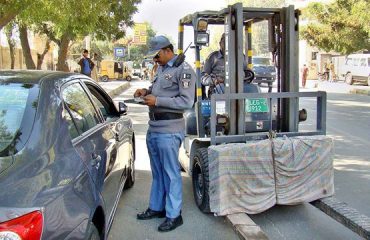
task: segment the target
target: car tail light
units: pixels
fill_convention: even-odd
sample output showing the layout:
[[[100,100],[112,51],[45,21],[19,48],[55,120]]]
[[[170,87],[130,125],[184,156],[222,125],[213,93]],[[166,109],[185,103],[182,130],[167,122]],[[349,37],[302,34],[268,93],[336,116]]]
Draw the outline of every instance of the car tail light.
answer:
[[[38,240],[41,238],[43,223],[43,217],[41,211],[35,211],[19,217],[5,222],[0,223],[0,240]]]

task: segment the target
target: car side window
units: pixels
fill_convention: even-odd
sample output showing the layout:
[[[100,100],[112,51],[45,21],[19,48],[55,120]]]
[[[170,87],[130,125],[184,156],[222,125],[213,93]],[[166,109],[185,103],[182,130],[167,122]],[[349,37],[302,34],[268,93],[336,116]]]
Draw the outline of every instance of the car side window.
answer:
[[[100,94],[99,90],[94,87],[94,86],[87,84],[86,84],[90,92],[91,92],[92,98],[93,101],[100,110],[105,120],[107,120],[107,118],[116,116],[116,114],[114,110],[111,108],[114,108],[105,97]]]
[[[64,118],[67,122],[68,126],[68,130],[72,139],[73,139],[79,136],[79,133],[70,113],[66,110],[63,111]]]
[[[63,90],[62,95],[63,100],[70,113],[75,124],[80,133],[84,133],[95,126],[99,123],[99,117],[94,107],[87,94],[84,90],[80,83],[76,82],[68,86]]]

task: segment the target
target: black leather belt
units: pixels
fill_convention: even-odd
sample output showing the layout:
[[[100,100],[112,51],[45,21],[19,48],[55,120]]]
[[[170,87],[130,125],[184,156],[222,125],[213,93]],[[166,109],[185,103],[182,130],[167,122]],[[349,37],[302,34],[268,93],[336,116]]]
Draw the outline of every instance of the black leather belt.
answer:
[[[150,120],[154,121],[163,120],[170,120],[179,119],[183,118],[183,114],[181,113],[174,113],[170,112],[156,113],[149,112],[149,116]]]

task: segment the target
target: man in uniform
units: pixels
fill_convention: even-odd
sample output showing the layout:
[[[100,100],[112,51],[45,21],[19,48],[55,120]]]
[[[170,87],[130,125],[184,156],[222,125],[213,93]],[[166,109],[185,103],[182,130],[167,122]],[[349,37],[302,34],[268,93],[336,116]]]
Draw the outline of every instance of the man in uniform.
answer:
[[[224,68],[225,62],[224,58],[225,48],[225,34],[223,34],[219,43],[220,47],[220,50],[211,53],[205,62],[204,67],[202,73],[201,83],[205,86],[209,86],[208,92],[208,96],[210,99],[211,94],[216,93],[220,94],[224,93],[224,86],[225,66]]]
[[[220,40],[219,44],[220,46],[220,50],[212,52],[207,59],[205,63],[203,68],[201,82],[203,86],[209,86],[208,93],[208,99],[214,93],[219,94],[223,94],[225,91],[225,87],[224,83],[225,77],[225,60],[224,56],[225,52],[225,33],[223,33]],[[245,73],[244,80],[248,80],[244,84],[244,92],[259,92],[255,86],[250,83],[254,79],[254,74],[250,80],[250,74],[247,73],[247,64],[244,58],[243,64],[243,68]]]
[[[149,127],[146,138],[147,146],[151,164],[152,176],[152,183],[148,210],[136,215],[139,220],[143,220],[166,216],[166,220],[157,229],[161,232],[170,231],[181,225],[183,221],[181,214],[182,200],[182,182],[180,165],[178,159],[179,149],[184,137],[185,125],[183,114],[184,110],[192,108],[194,103],[195,87],[195,74],[192,68],[185,62],[179,62],[177,56],[173,51],[173,46],[165,36],[156,36],[150,40],[150,54],[159,66],[151,86],[147,89],[137,89],[133,97],[143,97],[144,103],[149,106]]]

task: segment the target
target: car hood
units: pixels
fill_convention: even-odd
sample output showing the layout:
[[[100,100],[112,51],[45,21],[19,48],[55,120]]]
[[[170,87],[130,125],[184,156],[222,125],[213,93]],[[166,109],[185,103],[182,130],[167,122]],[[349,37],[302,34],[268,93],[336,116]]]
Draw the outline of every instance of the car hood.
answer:
[[[13,164],[14,160],[15,159],[11,156],[6,156],[8,157],[0,157],[0,175]]]

